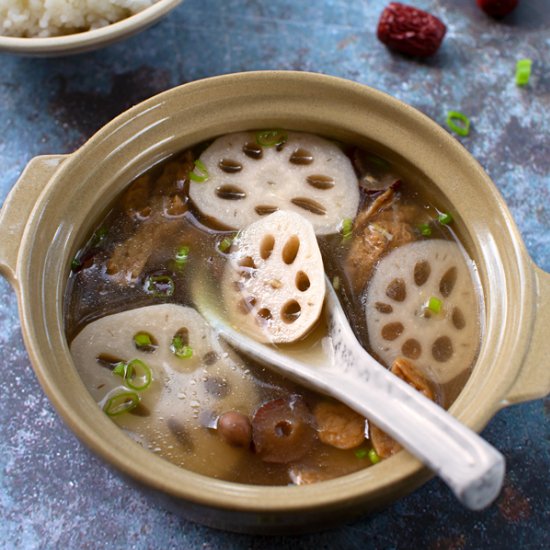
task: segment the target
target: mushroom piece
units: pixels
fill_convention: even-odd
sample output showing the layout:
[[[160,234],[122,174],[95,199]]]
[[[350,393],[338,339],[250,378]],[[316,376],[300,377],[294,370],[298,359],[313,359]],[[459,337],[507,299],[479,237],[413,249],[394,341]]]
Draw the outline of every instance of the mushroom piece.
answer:
[[[341,449],[351,449],[357,447],[363,443],[365,439],[366,424],[365,418],[344,404],[338,402],[328,401],[321,401],[314,408],[314,414],[316,421],[319,440],[328,445]]]
[[[478,351],[480,340],[480,286],[476,277],[474,264],[455,242],[433,239],[406,244],[392,251],[379,262],[367,287],[366,298],[366,316],[369,341],[373,351],[389,366],[400,356],[414,361],[417,366],[438,384],[446,383],[472,365]]]
[[[303,337],[314,325],[320,316],[325,295],[325,278],[322,258],[311,223],[296,213],[280,211],[258,221],[244,229],[233,242],[229,261],[224,276],[223,292],[230,319],[239,328],[259,341],[275,343],[290,343]]]
[[[142,360],[152,371],[152,384],[140,392],[141,404],[149,412],[146,419],[130,412],[114,418],[119,425],[137,436],[151,448],[171,449],[172,461],[192,470],[197,470],[206,475],[221,476],[235,466],[242,455],[242,451],[230,445],[210,427],[215,427],[215,419],[226,411],[247,413],[257,407],[259,399],[251,376],[242,364],[238,363],[234,355],[224,348],[201,316],[193,308],[172,304],[161,304],[125,311],[96,320],[85,327],[72,342],[70,348],[78,372],[95,400],[101,402],[109,392],[123,384],[122,377],[113,374],[108,362]],[[153,345],[142,345],[143,335],[147,335]]]
[[[253,132],[240,132],[217,138],[200,156],[202,178],[190,182],[190,197],[202,214],[213,219],[230,229],[240,229],[277,210],[293,211],[300,214],[312,223],[316,234],[337,233],[342,219],[355,217],[359,202],[358,181],[350,161],[337,145],[319,137],[303,133],[287,132],[285,141],[276,146],[262,146],[257,143],[257,135]]]

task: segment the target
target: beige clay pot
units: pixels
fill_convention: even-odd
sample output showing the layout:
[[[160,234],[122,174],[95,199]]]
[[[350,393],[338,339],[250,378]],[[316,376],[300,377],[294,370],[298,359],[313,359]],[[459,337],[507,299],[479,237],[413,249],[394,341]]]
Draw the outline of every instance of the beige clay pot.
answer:
[[[485,296],[485,328],[480,355],[470,379],[450,410],[461,422],[478,431],[505,405],[545,396],[550,390],[550,342],[547,335],[550,324],[550,276],[537,268],[529,258],[510,213],[492,182],[473,158],[446,131],[414,109],[386,95],[356,83],[315,74],[287,72],[260,72],[224,76],[187,84],[154,97],[118,116],[72,155],[33,158],[8,197],[0,214],[0,272],[10,281],[18,294],[22,329],[31,361],[43,388],[67,424],[84,443],[120,471],[139,482],[150,492],[165,497],[189,519],[220,528],[260,533],[313,530],[378,509],[421,485],[432,474],[406,451],[361,472],[311,486],[293,487],[260,487],[223,482],[187,472],[145,450],[128,438],[103,414],[81,383],[71,358],[63,330],[63,295],[73,255],[106,207],[132,179],[154,163],[190,145],[224,133],[256,128],[280,127],[318,133],[362,145],[405,166],[411,179],[432,183],[451,202],[457,222],[466,230],[468,248],[477,262]]]

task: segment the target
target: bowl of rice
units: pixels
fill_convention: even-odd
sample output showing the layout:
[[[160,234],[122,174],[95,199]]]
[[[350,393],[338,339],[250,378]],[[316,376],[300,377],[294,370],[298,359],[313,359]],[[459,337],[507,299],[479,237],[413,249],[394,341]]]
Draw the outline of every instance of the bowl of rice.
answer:
[[[0,0],[0,51],[35,56],[53,56],[79,53],[103,47],[134,34],[151,25],[177,6],[183,0]]]

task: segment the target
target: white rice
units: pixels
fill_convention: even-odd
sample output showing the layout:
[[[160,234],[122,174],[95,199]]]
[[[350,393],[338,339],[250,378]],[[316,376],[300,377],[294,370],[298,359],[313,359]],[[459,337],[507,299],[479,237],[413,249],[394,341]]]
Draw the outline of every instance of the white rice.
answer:
[[[102,27],[130,16],[154,4],[158,0],[0,0],[0,35],[20,37],[42,37],[57,36]]]

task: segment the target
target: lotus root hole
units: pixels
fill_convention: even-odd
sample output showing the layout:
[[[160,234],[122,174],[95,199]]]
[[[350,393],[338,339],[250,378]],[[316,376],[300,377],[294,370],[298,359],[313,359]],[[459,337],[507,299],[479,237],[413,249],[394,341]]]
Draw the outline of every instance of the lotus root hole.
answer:
[[[440,281],[439,289],[442,296],[446,298],[449,297],[456,283],[457,277],[457,268],[453,266],[446,271],[442,277]]]
[[[299,148],[293,152],[289,160],[290,163],[297,165],[308,165],[313,163],[314,159],[312,154],[308,151],[302,148]]]
[[[279,421],[275,426],[275,430],[274,430],[277,437],[288,437],[292,434],[293,428],[292,430],[292,425],[290,422],[286,421]]]
[[[241,200],[246,198],[246,193],[239,187],[235,185],[226,184],[216,188],[216,194],[220,199],[229,200]]]
[[[401,350],[404,356],[410,359],[418,359],[422,352],[422,348],[420,343],[415,339],[411,338],[404,342],[402,346]]]
[[[300,241],[297,235],[292,235],[286,242],[283,248],[282,255],[283,260],[287,265],[291,265],[295,260],[299,250],[300,245]]]
[[[250,158],[257,160],[261,159],[263,155],[263,150],[261,146],[252,142],[248,142],[244,144],[242,149],[244,154]]]
[[[272,315],[270,310],[266,308],[261,308],[257,313],[258,316],[264,320],[267,320],[265,321],[272,319]]]
[[[301,313],[301,307],[299,303],[295,300],[290,300],[282,307],[281,312],[281,318],[285,323],[290,324],[296,321],[299,317]]]
[[[464,315],[461,309],[457,307],[454,307],[452,313],[452,322],[455,327],[457,330],[461,330],[465,327],[466,323]]]
[[[263,260],[267,260],[271,256],[275,243],[275,238],[269,234],[264,236],[261,242],[260,247],[260,255]]]
[[[435,340],[432,346],[432,355],[436,361],[441,362],[445,362],[449,360],[452,356],[454,351],[451,339],[447,336],[441,336]]]
[[[279,209],[275,206],[267,205],[259,205],[255,207],[255,211],[259,216],[263,216],[271,214],[277,211]]]
[[[391,281],[388,285],[386,289],[386,295],[391,299],[398,302],[403,302],[406,298],[406,285],[403,279],[397,278]]]
[[[431,269],[430,265],[427,261],[423,260],[415,264],[414,271],[414,280],[416,285],[420,286],[424,285],[427,281],[431,273]]]
[[[307,177],[306,181],[311,186],[316,189],[323,190],[327,190],[333,188],[335,184],[334,178],[325,175],[319,174],[315,174]]]
[[[394,323],[389,323],[383,326],[381,333],[382,336],[385,340],[392,341],[396,339],[403,333],[404,327],[402,323],[398,322],[392,322]]]
[[[246,256],[239,260],[238,265],[241,267],[251,269],[256,269],[256,266],[252,257],[248,256]]]
[[[393,307],[389,304],[388,304],[381,302],[376,302],[375,305],[376,310],[380,313],[385,314],[389,314],[393,312]]]
[[[296,275],[296,287],[302,292],[306,291],[310,286],[310,280],[308,276],[305,272],[301,271],[299,271]]]
[[[220,169],[226,173],[233,174],[231,173],[236,173],[242,170],[242,165],[238,162],[234,160],[225,158],[220,160],[218,165]]]
[[[290,200],[294,205],[313,214],[318,215],[326,215],[326,208],[318,202],[308,198],[304,197],[297,197]]]

